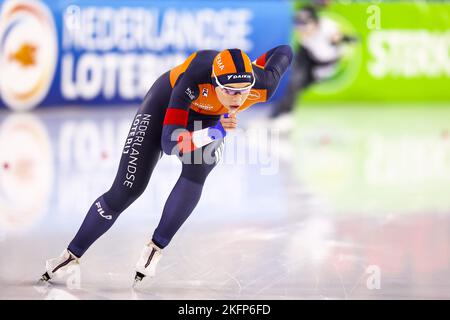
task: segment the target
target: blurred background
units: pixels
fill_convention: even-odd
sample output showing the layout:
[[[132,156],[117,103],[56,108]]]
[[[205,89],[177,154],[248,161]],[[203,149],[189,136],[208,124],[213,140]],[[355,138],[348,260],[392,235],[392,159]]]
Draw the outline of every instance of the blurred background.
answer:
[[[10,0],[0,2],[0,299],[441,299],[450,299],[450,15],[449,1],[252,1],[202,1]],[[283,79],[274,98],[268,104],[256,105],[239,115],[241,131],[227,139],[223,163],[209,175],[200,204],[166,250],[155,279],[139,290],[132,290],[133,267],[158,222],[165,202],[179,175],[181,167],[177,158],[164,156],[158,163],[145,193],[123,213],[113,228],[93,245],[81,261],[81,285],[71,286],[63,280],[51,287],[39,288],[33,285],[44,270],[45,260],[58,255],[74,236],[93,200],[111,186],[130,123],[144,95],[160,74],[184,61],[191,52],[204,49],[242,48],[253,60],[277,45],[289,43],[295,51],[294,63]]]

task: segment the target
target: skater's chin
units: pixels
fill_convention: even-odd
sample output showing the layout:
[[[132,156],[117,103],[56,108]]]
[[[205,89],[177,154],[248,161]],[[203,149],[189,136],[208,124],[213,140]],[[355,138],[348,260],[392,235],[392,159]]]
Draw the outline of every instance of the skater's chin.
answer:
[[[234,105],[230,105],[228,108],[231,113],[233,113],[237,112],[237,111],[240,107],[240,105],[236,105],[238,104]]]

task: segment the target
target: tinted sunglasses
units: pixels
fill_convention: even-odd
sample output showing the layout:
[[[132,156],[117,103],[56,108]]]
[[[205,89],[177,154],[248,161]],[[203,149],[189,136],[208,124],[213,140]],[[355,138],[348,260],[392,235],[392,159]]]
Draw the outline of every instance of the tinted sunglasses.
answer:
[[[219,82],[217,77],[213,70],[213,75],[215,79],[216,83],[221,89],[223,92],[229,95],[246,94],[250,92],[255,83],[255,77],[253,77],[253,83],[248,86],[240,88],[236,88],[230,87],[223,85]]]

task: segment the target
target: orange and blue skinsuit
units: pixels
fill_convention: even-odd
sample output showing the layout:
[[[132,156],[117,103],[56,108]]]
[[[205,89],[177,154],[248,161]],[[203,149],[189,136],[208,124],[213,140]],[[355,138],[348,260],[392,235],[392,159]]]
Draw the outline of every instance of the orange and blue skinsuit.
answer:
[[[153,233],[153,242],[161,248],[166,247],[179,228],[189,216],[199,201],[204,183],[208,175],[218,162],[218,155],[222,154],[223,138],[226,134],[220,123],[220,116],[229,112],[218,100],[215,91],[216,82],[212,72],[216,69],[216,76],[224,81],[236,75],[234,81],[248,82],[250,78],[254,83],[248,98],[237,112],[241,112],[257,103],[268,101],[275,92],[280,80],[292,61],[292,51],[289,46],[283,45],[271,49],[252,63],[237,49],[229,49],[221,52],[210,50],[198,51],[189,56],[185,62],[160,76],[147,93],[142,104],[134,118],[124,146],[116,177],[110,189],[94,201],[74,239],[70,243],[68,249],[80,258],[90,246],[94,242],[111,227],[119,215],[141,195],[148,183],[154,168],[163,153],[178,155],[182,161],[182,172],[167,200],[158,226]],[[210,136],[210,142],[206,145],[197,145],[192,137],[193,133],[205,129],[209,132],[212,127],[217,134]],[[201,124],[201,128],[196,128],[197,124]]]

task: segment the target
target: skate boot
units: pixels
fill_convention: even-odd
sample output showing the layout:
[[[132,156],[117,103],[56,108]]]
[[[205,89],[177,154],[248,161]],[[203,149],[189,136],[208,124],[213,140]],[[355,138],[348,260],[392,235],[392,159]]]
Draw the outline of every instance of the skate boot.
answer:
[[[79,263],[79,261],[77,257],[66,248],[59,257],[47,260],[46,263],[46,272],[41,276],[40,281],[42,282],[46,282],[54,277],[55,273],[66,270],[68,266],[70,266]]]
[[[162,256],[162,250],[158,247],[152,242],[145,246],[141,253],[141,255],[136,265],[136,272],[133,286],[140,282],[145,276],[154,277],[156,270],[156,266]]]

